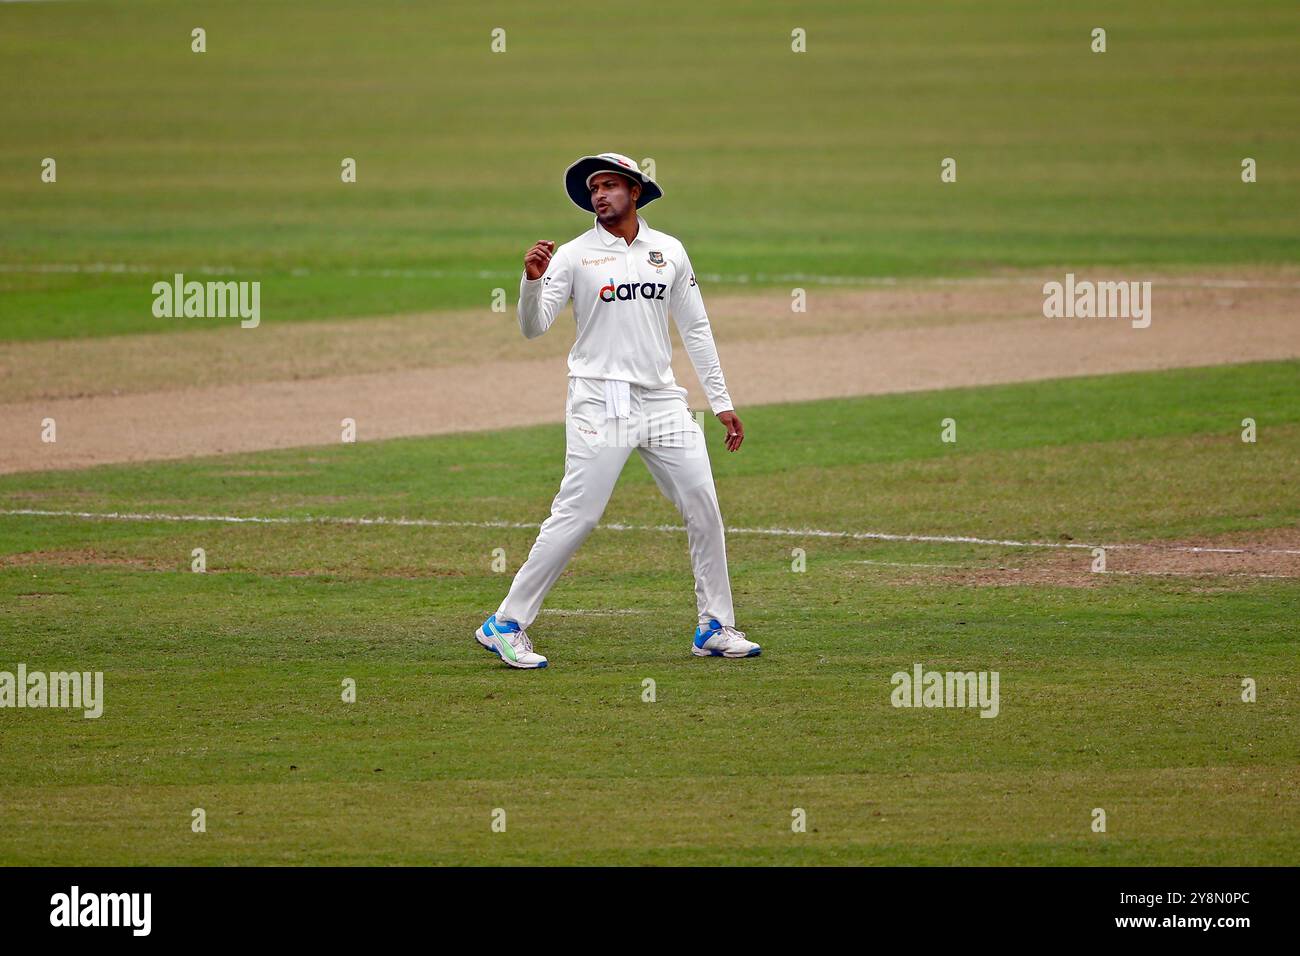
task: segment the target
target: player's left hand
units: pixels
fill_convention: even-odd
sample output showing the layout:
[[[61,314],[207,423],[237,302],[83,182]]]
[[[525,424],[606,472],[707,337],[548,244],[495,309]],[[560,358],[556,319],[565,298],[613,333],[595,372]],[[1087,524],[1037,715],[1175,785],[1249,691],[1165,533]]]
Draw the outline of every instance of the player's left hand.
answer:
[[[744,439],[744,430],[740,419],[732,409],[717,414],[718,420],[723,423],[727,430],[725,442],[727,449],[731,452],[738,451]]]

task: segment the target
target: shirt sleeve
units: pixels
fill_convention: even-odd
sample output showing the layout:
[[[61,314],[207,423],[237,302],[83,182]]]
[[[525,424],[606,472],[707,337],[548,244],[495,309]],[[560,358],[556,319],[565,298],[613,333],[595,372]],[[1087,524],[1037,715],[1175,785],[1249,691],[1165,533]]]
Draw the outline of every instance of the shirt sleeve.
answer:
[[[677,269],[670,297],[670,309],[686,350],[696,371],[714,414],[735,409],[728,393],[708,318],[689,257],[683,247],[681,261]]]
[[[560,247],[553,256],[544,275],[535,280],[528,280],[526,270],[521,277],[518,310],[518,318],[521,331],[526,338],[534,338],[546,332],[571,297],[571,272],[566,247]]]

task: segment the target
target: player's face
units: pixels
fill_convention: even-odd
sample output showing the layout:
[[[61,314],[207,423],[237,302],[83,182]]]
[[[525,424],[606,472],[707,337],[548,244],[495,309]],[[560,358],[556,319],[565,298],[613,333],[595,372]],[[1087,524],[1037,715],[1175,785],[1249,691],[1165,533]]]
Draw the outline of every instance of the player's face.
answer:
[[[593,175],[589,184],[591,199],[598,218],[602,222],[615,222],[621,219],[635,207],[635,201],[640,192],[640,186],[633,183],[626,177],[611,173]]]

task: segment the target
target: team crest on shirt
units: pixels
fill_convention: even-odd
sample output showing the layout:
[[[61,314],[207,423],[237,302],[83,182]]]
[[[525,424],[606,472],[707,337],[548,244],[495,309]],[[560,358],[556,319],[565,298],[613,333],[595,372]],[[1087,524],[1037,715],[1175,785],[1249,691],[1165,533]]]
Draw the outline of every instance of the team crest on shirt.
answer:
[[[648,260],[650,264],[657,267],[661,267],[665,265],[665,261],[663,253],[660,251],[650,251]]]

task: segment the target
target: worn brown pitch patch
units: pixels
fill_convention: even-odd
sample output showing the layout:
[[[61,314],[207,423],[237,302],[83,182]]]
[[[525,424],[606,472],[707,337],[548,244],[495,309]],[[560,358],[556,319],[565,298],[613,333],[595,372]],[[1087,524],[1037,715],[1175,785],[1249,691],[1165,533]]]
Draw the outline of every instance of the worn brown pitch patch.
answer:
[[[0,567],[49,566],[65,567],[98,566],[126,567],[151,570],[174,570],[178,565],[144,558],[105,553],[93,548],[33,551],[0,556]]]
[[[1085,549],[1045,549],[1021,553],[995,564],[962,566],[937,562],[864,562],[887,570],[897,583],[916,584],[944,583],[956,586],[997,587],[1036,585],[1063,587],[1097,587],[1118,579],[1157,579],[1184,580],[1197,587],[1219,589],[1229,584],[1269,580],[1300,580],[1300,528],[1293,527],[1151,543],[1139,548],[1107,548],[1104,572],[1093,571],[1094,555]]]

